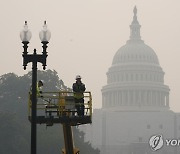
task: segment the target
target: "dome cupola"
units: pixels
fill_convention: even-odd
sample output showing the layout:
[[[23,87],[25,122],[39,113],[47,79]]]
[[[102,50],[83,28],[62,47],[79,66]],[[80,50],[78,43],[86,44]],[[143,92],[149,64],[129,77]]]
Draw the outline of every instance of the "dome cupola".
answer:
[[[126,43],[126,44],[119,49],[114,56],[112,64],[114,65],[122,63],[135,63],[133,62],[140,63],[146,63],[159,64],[159,62],[156,54],[152,48],[145,44],[143,40],[141,40],[140,31],[141,26],[138,21],[137,18],[137,9],[135,5],[133,12],[134,12],[133,20],[130,26],[130,38]]]

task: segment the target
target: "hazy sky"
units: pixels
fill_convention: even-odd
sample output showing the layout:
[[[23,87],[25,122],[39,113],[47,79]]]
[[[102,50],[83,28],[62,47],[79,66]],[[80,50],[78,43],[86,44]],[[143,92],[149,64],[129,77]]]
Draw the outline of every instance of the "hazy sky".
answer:
[[[106,83],[107,78],[106,73],[111,65],[113,57],[118,49],[129,39],[130,32],[129,27],[133,17],[133,9],[136,4],[138,11],[138,18],[139,22],[142,26],[141,31],[141,36],[145,43],[153,48],[157,55],[161,66],[165,73],[165,84],[169,85],[170,89],[170,105],[172,110],[176,111],[180,111],[180,25],[180,0],[50,0],[15,0],[5,0],[7,1],[0,0],[0,35],[1,33],[0,42],[1,59],[0,62],[0,75],[10,72],[14,72],[19,75],[23,75],[32,69],[30,64],[24,72],[22,65],[22,46],[19,34],[23,27],[25,19],[27,21],[32,34],[32,38],[30,42],[29,53],[35,48],[40,52],[42,48],[39,38],[39,33],[45,19],[52,34],[48,49],[49,53],[47,65],[49,69],[55,69],[63,80],[67,86],[71,87],[77,74],[81,74],[88,90],[92,91],[94,107],[101,107],[101,89]],[[41,65],[37,68],[42,69]]]

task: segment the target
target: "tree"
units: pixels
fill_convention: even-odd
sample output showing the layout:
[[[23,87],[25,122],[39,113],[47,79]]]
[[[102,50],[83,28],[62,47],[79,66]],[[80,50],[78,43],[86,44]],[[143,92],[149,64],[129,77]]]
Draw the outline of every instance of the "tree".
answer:
[[[0,114],[0,122],[1,120],[0,131],[0,152],[2,154],[8,154],[12,153],[15,154],[19,154],[28,153],[26,152],[30,150],[29,143],[30,145],[30,139],[28,133],[27,135],[28,130],[30,130],[27,125],[20,121],[14,113],[4,112],[1,111]]]
[[[74,131],[75,144],[79,149],[80,147],[80,153],[85,154],[92,154],[92,149],[88,147],[91,147],[91,143],[89,142],[84,142],[82,145],[82,141],[81,143],[82,139],[84,141],[84,139],[85,133],[83,131],[79,131],[79,129],[75,128],[74,128],[73,132]],[[100,154],[100,150],[98,149],[93,149],[93,154]]]

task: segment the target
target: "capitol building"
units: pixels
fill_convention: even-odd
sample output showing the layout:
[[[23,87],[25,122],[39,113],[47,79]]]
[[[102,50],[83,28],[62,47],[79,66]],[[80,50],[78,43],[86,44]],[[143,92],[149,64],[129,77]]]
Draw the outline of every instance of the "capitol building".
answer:
[[[141,40],[140,31],[141,27],[137,19],[137,10],[135,7],[134,11],[134,15],[133,20],[130,26],[130,38],[125,45],[120,48],[116,53],[113,59],[112,65],[109,69],[107,73],[107,85],[102,88],[102,97],[103,103],[102,101],[103,108],[107,108],[118,107],[121,109],[127,108],[133,110],[139,109],[139,108],[151,110],[169,110],[169,87],[164,84],[164,73],[159,63],[158,58],[156,54],[151,47],[145,44],[143,40]]]
[[[180,114],[174,112],[170,109],[169,94],[170,90],[169,86],[164,84],[164,77],[165,73],[162,68],[155,52],[152,48],[145,44],[141,38],[140,31],[141,26],[138,21],[137,16],[137,8],[134,6],[133,15],[133,19],[130,28],[130,38],[115,54],[112,61],[112,64],[106,73],[107,77],[107,84],[102,87],[102,109],[94,109],[93,113],[92,126],[82,126],[81,130],[85,131],[85,141],[89,141],[94,148],[99,148],[102,154],[180,154],[180,146],[176,145],[166,145],[166,139],[173,140],[180,139]],[[155,135],[162,135],[164,143],[160,149],[155,149],[153,150],[149,143],[150,138]]]

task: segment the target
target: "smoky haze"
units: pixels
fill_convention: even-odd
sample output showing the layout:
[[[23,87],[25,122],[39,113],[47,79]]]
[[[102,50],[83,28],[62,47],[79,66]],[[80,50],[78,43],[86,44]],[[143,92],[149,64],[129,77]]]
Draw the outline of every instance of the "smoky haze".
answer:
[[[69,0],[55,0],[51,1],[43,0],[33,1],[22,0],[12,1],[9,0],[0,2],[0,11],[1,27],[0,31],[1,35],[0,39],[1,45],[1,49],[0,74],[12,72],[22,75],[32,68],[29,64],[27,71],[24,71],[22,65],[22,45],[19,37],[19,33],[22,29],[25,20],[27,20],[30,29],[33,35],[29,45],[29,51],[32,52],[33,48],[37,48],[38,52],[41,52],[41,45],[38,34],[42,28],[43,22],[45,19],[52,34],[48,49],[49,53],[47,64],[48,68],[56,70],[67,86],[71,87],[76,75],[79,74],[83,77],[83,81],[86,85],[87,89],[93,92],[93,98],[94,108],[99,108],[102,104],[101,92],[102,86],[106,85],[107,81],[106,73],[111,65],[113,57],[118,49],[129,39],[130,33],[129,26],[132,20],[132,8],[136,5],[138,9],[138,20],[142,26],[141,31],[142,40],[147,44],[153,48],[159,59],[160,64],[165,74],[165,81],[164,83],[170,87],[170,108],[175,111],[180,111],[180,97],[179,93],[180,81],[179,61],[180,49],[179,43],[180,33],[180,2],[177,0],[158,0],[145,1],[137,0],[129,0],[125,1],[119,0],[75,0],[77,1]],[[39,65],[38,69],[42,69],[41,65]]]
[[[38,36],[45,19],[52,35],[48,48],[47,68],[56,70],[61,78],[68,87],[71,87],[77,74],[82,75],[82,80],[86,85],[87,90],[92,92],[94,108],[101,108],[104,101],[106,105],[101,109],[95,109],[93,113],[93,124],[88,127],[80,127],[86,132],[85,140],[91,142],[93,146],[101,149],[101,153],[106,154],[106,153],[119,154],[119,148],[126,153],[128,152],[142,154],[151,153],[148,142],[152,135],[163,135],[163,139],[174,139],[180,137],[180,115],[171,111],[180,112],[180,97],[179,93],[180,83],[180,73],[179,69],[180,63],[179,59],[180,55],[180,0],[148,0],[144,1],[140,0],[65,0],[55,0],[51,1],[45,0],[20,0],[12,1],[8,0],[4,1],[0,0],[0,20],[1,18],[0,39],[1,47],[0,74],[13,72],[19,75],[25,74],[32,69],[29,64],[26,71],[23,70],[22,61],[22,44],[19,37],[19,34],[23,27],[25,19],[27,20],[29,28],[32,33],[32,38],[29,45],[29,53],[35,48],[41,53],[41,44]],[[118,49],[124,45],[129,38],[130,34],[130,30],[129,26],[133,18],[133,9],[136,4],[138,11],[137,15],[141,28],[141,39],[154,50],[165,75],[163,84],[170,87],[169,101],[170,111],[167,105],[168,99],[166,95],[166,101],[162,100],[160,96],[157,96],[155,101],[150,100],[146,94],[146,101],[141,101],[141,103],[149,104],[156,103],[161,106],[165,106],[165,108],[157,107],[151,108],[141,107],[139,94],[131,92],[131,97],[127,97],[128,95],[115,94],[102,100],[102,95],[101,91],[103,86],[107,85],[107,78],[106,74],[112,65],[113,58]],[[179,153],[176,148],[168,147],[161,149],[161,154]],[[121,102],[133,103],[136,107],[122,107]],[[38,69],[42,69],[42,65],[38,65]],[[160,99],[162,104],[158,104]]]

